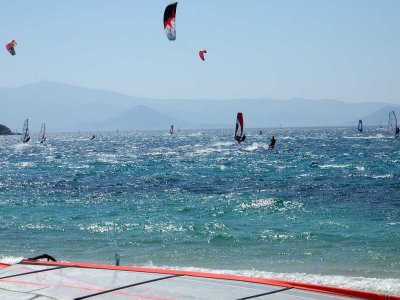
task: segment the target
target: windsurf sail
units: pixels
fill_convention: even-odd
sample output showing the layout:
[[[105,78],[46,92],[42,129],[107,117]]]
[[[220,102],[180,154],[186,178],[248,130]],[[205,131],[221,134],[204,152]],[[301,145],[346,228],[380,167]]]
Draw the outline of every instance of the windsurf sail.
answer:
[[[173,134],[174,132],[174,126],[172,125],[171,124],[170,131],[169,130],[170,134]]]
[[[30,139],[28,124],[28,120],[27,118],[24,122],[22,133],[21,141],[24,143],[28,142]]]
[[[399,135],[399,129],[397,121],[397,119],[396,115],[394,111],[391,111],[389,114],[388,131],[389,131],[388,134],[394,136],[396,139]]]
[[[240,144],[243,140],[243,124],[244,126],[243,120],[243,116],[241,112],[238,112],[237,115],[235,131],[235,137],[236,141]]]
[[[176,20],[176,14],[177,2],[169,4],[166,8],[165,8],[163,21],[164,27],[165,32],[168,39],[172,41],[176,39],[176,23],[175,18]]]
[[[45,131],[45,123],[42,123],[39,135],[39,139],[40,143],[44,143],[47,137],[46,138]]]
[[[358,131],[361,132],[363,131],[363,125],[362,120],[359,120],[358,127]]]

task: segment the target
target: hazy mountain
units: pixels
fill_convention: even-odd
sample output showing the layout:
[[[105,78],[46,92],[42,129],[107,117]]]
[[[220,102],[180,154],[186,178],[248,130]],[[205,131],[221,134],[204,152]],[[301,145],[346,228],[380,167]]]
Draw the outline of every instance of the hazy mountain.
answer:
[[[27,85],[17,88],[0,88],[0,121],[13,129],[15,128],[21,131],[24,119],[29,118],[31,131],[39,131],[41,122],[47,122],[49,131],[69,131],[88,128],[91,125],[100,121],[108,119],[146,101],[145,99],[139,99],[113,92],[90,89],[58,83],[42,81],[38,83]]]
[[[365,116],[362,120],[363,120],[363,124],[367,126],[370,125],[377,125],[381,124],[383,126],[387,126],[388,122],[389,112],[393,110],[395,107],[396,114],[399,118],[400,115],[397,113],[400,113],[399,107],[389,106],[387,106],[369,115]]]
[[[0,125],[0,135],[11,135],[12,133],[12,132],[8,127],[1,124]]]
[[[174,124],[177,129],[178,126],[182,126],[186,128],[193,128],[196,126],[190,123],[174,118],[170,117],[166,115],[162,114],[155,110],[143,105],[139,105],[115,117],[103,122],[97,124],[96,128],[100,130],[117,130],[129,131],[138,129],[141,130],[145,129],[162,130],[169,130],[171,124]]]
[[[31,131],[39,131],[41,122],[46,122],[48,131],[107,130],[166,129],[172,124],[182,129],[193,128],[225,128],[234,126],[237,111],[243,112],[245,120],[245,127],[261,127],[330,126],[357,125],[359,119],[363,119],[365,125],[375,125],[387,123],[388,114],[390,110],[400,111],[398,106],[381,103],[349,103],[333,100],[318,100],[298,99],[284,100],[262,99],[208,100],[164,100],[137,98],[114,92],[104,91],[51,82],[44,81],[15,88],[0,88],[0,122],[13,129],[21,130],[24,118],[29,118]]]

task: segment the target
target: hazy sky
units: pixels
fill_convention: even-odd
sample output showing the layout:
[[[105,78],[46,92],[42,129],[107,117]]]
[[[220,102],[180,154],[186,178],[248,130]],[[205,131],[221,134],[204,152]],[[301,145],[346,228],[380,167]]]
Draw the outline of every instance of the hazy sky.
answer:
[[[0,40],[3,45],[10,39],[17,40],[16,57],[9,55],[4,46],[0,52],[0,87],[13,87],[44,80],[54,81],[95,88],[118,91],[129,95],[154,98],[195,98],[220,99],[243,98],[265,98],[285,99],[297,97],[317,99],[328,98],[354,102],[373,101],[400,103],[400,0],[394,0],[208,0],[183,0],[178,2],[177,15],[177,40],[173,42],[167,40],[163,29],[162,18],[165,6],[171,1],[141,0],[70,0],[66,1],[46,0],[1,0]],[[205,63],[199,59],[197,52],[203,48],[208,50]]]

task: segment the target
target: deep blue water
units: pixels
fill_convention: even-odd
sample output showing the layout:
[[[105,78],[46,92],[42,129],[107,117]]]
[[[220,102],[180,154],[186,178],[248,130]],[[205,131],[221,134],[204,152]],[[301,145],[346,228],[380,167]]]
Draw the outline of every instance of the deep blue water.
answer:
[[[5,261],[47,253],[61,260],[82,261],[114,264],[114,253],[120,253],[122,265],[153,265],[299,280],[400,294],[400,141],[387,137],[386,131],[368,127],[361,135],[355,128],[286,128],[265,130],[261,136],[256,130],[246,132],[247,141],[240,145],[235,144],[230,130],[184,131],[171,135],[166,132],[128,132],[98,133],[96,139],[91,142],[89,133],[49,134],[47,144],[41,145],[34,136],[29,144],[21,144],[18,136],[0,137],[0,260]],[[273,134],[277,139],[276,149],[270,151],[266,145]]]

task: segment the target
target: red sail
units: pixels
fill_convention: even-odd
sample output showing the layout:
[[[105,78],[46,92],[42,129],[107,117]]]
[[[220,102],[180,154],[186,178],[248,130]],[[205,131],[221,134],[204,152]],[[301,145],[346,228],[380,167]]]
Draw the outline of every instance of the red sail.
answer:
[[[238,112],[237,115],[236,125],[235,134],[235,138],[238,143],[240,143],[242,141],[243,131],[243,116],[241,112]]]

